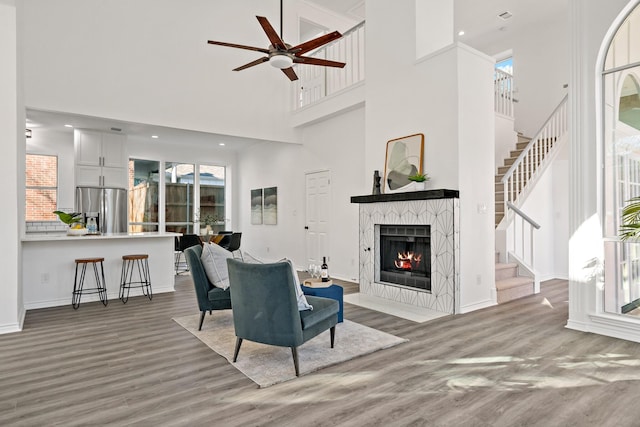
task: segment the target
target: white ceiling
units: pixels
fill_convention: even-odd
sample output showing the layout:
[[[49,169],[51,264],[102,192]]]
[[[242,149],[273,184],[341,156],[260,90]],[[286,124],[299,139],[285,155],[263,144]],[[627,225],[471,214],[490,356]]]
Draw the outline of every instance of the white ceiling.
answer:
[[[568,0],[454,0],[455,33],[465,30],[465,36],[458,37],[460,41],[486,53],[492,54],[486,51],[496,40],[506,37],[513,28],[520,27],[524,28],[533,25],[540,25],[544,22],[560,18],[566,17]],[[307,2],[360,21],[365,19],[365,0],[306,0]],[[504,12],[510,12],[513,16],[507,20],[503,20],[497,16]]]
[[[214,148],[235,151],[242,150],[262,141],[252,139],[180,129],[114,120],[74,114],[27,109],[27,118],[26,127],[32,129],[34,133],[43,130],[62,132],[68,132],[71,137],[74,128],[88,129],[104,131],[119,132],[126,134],[128,139],[142,142],[154,141],[158,143],[178,143],[184,146],[206,144]],[[69,124],[74,127],[64,127]],[[157,135],[157,139],[151,137]],[[225,146],[220,146],[221,142]]]
[[[458,40],[488,54],[496,54],[489,49],[496,41],[508,36],[514,28],[536,25],[543,27],[544,22],[565,17],[567,12],[567,0],[454,0],[455,31],[465,30],[465,35]],[[71,124],[78,127],[102,130],[108,130],[112,127],[119,128],[132,139],[149,139],[153,135],[159,135],[159,141],[179,141],[196,144],[203,143],[216,145],[220,142],[228,142],[226,149],[238,151],[259,141],[192,131],[103,119],[86,116],[40,111],[27,110],[27,127],[65,131],[72,132],[72,129],[65,128],[63,124]],[[306,0],[323,8],[359,21],[365,18],[365,0]],[[499,18],[498,14],[509,11],[513,16],[506,21]]]

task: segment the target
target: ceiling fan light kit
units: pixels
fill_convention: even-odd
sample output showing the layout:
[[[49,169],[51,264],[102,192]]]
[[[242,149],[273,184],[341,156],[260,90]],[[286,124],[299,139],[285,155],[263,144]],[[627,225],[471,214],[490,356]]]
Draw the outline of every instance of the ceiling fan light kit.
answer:
[[[269,63],[274,67],[280,69],[284,69],[288,68],[292,66],[294,62],[293,58],[286,54],[276,53],[271,55],[269,59]]]
[[[300,64],[315,65],[342,68],[346,65],[345,63],[318,58],[303,56],[304,54],[342,37],[338,31],[323,35],[295,46],[291,46],[283,41],[282,37],[278,35],[269,22],[266,17],[256,16],[257,19],[271,43],[268,48],[263,48],[209,40],[209,44],[217,45],[255,51],[268,55],[236,68],[233,71],[240,71],[268,61],[274,67],[282,70],[285,75],[292,81],[299,79],[292,67],[295,64]]]

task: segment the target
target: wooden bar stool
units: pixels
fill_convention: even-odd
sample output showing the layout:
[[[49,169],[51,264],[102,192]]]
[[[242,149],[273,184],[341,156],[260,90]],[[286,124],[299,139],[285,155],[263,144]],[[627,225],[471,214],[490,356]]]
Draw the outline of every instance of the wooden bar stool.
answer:
[[[72,305],[75,310],[79,307],[82,294],[86,294],[97,293],[104,306],[108,304],[106,285],[105,281],[103,264],[104,258],[80,258],[75,260],[75,267],[74,288],[72,294]],[[84,288],[84,281],[86,272],[87,264],[92,264],[94,272],[96,287],[94,288]],[[79,282],[78,279],[78,265],[82,265]],[[98,273],[97,263],[101,264],[100,265],[101,274]]]
[[[152,298],[152,292],[148,262],[148,254],[135,254],[131,255],[126,255],[122,256],[122,267],[119,296],[120,300],[124,303],[128,301],[130,289],[138,287],[142,289],[143,294],[151,300]],[[138,281],[133,281],[133,275],[134,269],[138,270]]]

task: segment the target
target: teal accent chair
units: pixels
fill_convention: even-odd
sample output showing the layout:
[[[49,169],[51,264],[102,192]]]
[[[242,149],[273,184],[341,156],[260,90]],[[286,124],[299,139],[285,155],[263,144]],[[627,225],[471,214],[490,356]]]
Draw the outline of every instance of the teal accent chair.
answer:
[[[201,313],[198,331],[201,330],[205,315],[208,310],[210,314],[214,310],[232,309],[231,301],[230,289],[223,290],[212,285],[207,276],[201,261],[202,248],[199,244],[185,249],[184,254],[191,273],[199,308]]]
[[[289,262],[281,262],[266,264],[245,263],[235,259],[227,259],[230,284],[236,340],[233,362],[236,362],[243,339],[266,344],[291,348],[296,376],[299,376],[299,367],[297,347],[326,330],[330,330],[331,349],[334,347],[335,327],[337,323],[339,306],[338,302],[332,299],[310,296],[306,297],[309,304],[313,306],[313,310],[299,311],[295,287],[299,285],[294,280]]]

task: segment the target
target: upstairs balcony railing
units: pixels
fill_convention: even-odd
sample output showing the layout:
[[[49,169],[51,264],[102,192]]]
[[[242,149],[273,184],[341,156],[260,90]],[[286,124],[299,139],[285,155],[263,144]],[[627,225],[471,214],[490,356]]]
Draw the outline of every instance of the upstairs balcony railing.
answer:
[[[299,65],[294,69],[299,78],[295,83],[294,100],[294,111],[316,102],[330,95],[364,80],[365,74],[365,22],[363,21],[344,33],[343,37],[330,44],[326,45],[312,53],[306,56],[337,61],[346,63],[345,68]]]
[[[514,87],[512,75],[500,69],[495,69],[494,86],[494,104],[495,112],[510,118],[514,118],[514,106],[513,89]]]

